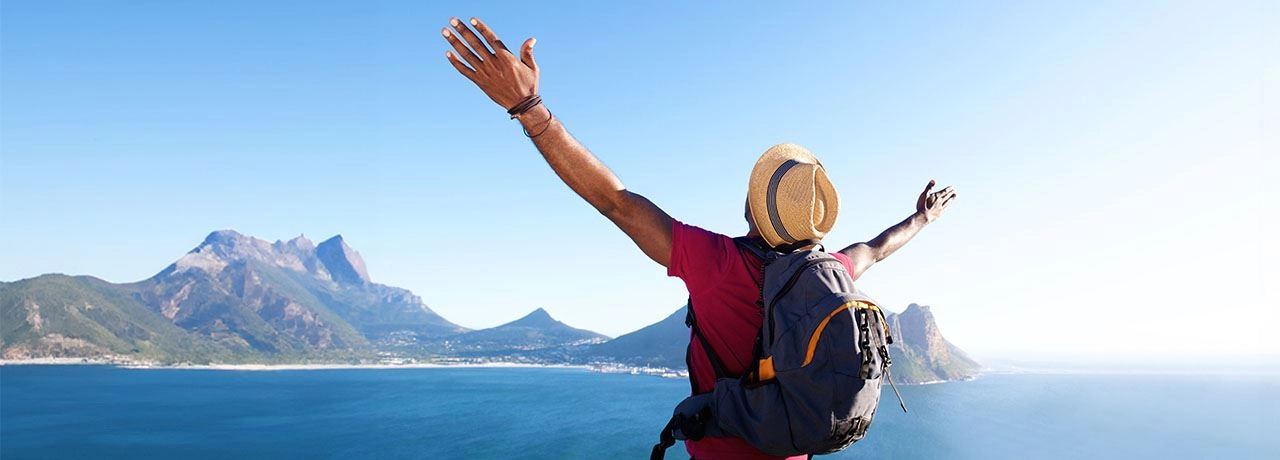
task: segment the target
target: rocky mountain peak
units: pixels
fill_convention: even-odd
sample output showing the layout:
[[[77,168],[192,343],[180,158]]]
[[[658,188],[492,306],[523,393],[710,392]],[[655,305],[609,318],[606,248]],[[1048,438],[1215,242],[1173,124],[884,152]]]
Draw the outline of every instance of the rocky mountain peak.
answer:
[[[371,282],[364,262],[359,253],[347,245],[341,235],[337,235],[319,244],[316,248],[316,255],[331,275],[334,281],[341,283],[361,285]]]
[[[215,231],[209,234],[201,244],[189,252],[157,276],[165,276],[184,273],[193,270],[215,276],[228,266],[236,262],[253,261],[302,272],[307,272],[321,279],[329,279],[329,274],[319,263],[316,257],[314,245],[302,235],[287,242],[278,241],[272,243],[227,229]]]
[[[255,254],[260,252],[260,248],[254,248],[253,239],[230,229],[213,231],[195,248],[157,275],[161,277],[193,271],[214,274],[218,273],[227,266],[230,262],[240,258],[244,258],[246,254]],[[271,251],[269,245],[265,249]]]
[[[200,246],[233,246],[250,238],[233,230],[227,229],[210,232]]]
[[[315,252],[316,247],[314,243],[304,235],[299,235],[299,236],[283,243],[283,245],[300,251]],[[280,242],[276,243],[280,245]]]
[[[539,308],[519,319],[493,328],[469,332],[453,338],[455,350],[471,352],[481,351],[500,352],[515,350],[530,350],[552,346],[578,345],[603,342],[609,337],[591,331],[574,328],[551,317],[545,309]]]
[[[560,325],[561,323],[553,318],[544,308],[538,308],[519,319],[507,324],[507,326],[542,327]]]
[[[938,352],[945,348],[945,341],[928,306],[922,306],[912,302],[902,313],[898,314],[897,320],[901,335],[909,343],[920,345],[932,352]]]
[[[888,315],[888,319],[898,341],[890,348],[890,352],[904,357],[907,364],[900,367],[896,366],[908,380],[921,381],[947,380],[971,377],[981,367],[957,347],[945,339],[929,306],[912,303],[900,313]],[[896,363],[899,357],[894,357]]]
[[[232,230],[220,230],[210,233],[202,243],[189,253],[205,253],[212,254],[228,261],[252,257],[260,257],[268,255],[273,251],[272,245],[263,240],[244,235]]]

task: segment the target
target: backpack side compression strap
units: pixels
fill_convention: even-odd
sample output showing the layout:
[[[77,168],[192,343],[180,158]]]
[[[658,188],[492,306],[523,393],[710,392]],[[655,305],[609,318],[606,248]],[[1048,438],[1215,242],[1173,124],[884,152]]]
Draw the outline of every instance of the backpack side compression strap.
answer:
[[[664,458],[665,450],[674,445],[676,440],[686,440],[697,441],[702,439],[709,434],[719,437],[718,430],[710,434],[708,425],[712,417],[711,406],[711,393],[691,396],[680,403],[675,410],[672,417],[660,434],[660,443],[655,444],[651,452],[651,460],[660,460]]]
[[[676,443],[672,433],[675,428],[677,421],[674,416],[663,429],[660,435],[660,442],[654,445],[651,452],[650,460],[664,460],[666,449],[671,447]]]

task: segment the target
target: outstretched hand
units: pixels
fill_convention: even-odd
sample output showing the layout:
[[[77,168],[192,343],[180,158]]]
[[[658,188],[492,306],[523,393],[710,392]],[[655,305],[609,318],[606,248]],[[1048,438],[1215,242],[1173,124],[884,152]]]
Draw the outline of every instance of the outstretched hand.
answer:
[[[925,218],[926,222],[932,222],[938,218],[949,205],[957,196],[956,192],[953,187],[949,186],[941,190],[935,192],[931,192],[937,181],[931,180],[918,198],[916,207],[918,213],[922,214]]]
[[[455,51],[446,51],[446,57],[459,72],[473,82],[488,96],[505,110],[509,110],[528,97],[538,94],[538,68],[534,60],[532,49],[537,39],[529,38],[521,46],[519,59],[510,52],[496,34],[477,18],[472,18],[470,22],[484,39],[483,40],[458,18],[451,18],[450,23],[454,30],[443,28],[441,33]]]

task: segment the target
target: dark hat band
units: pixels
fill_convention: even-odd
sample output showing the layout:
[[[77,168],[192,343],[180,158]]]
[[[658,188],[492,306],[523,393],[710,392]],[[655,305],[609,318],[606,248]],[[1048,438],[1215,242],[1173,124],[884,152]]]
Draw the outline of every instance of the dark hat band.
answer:
[[[791,242],[796,240],[786,230],[781,220],[779,211],[777,205],[777,193],[781,181],[789,170],[799,163],[795,160],[788,160],[779,166],[772,176],[767,188],[766,202],[766,206],[772,226],[779,237],[785,241]]]

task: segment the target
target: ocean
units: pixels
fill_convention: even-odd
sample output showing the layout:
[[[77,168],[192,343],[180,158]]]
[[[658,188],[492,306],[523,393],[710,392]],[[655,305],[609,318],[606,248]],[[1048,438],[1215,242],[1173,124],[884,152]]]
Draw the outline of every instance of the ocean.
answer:
[[[254,371],[143,369],[69,365],[65,366],[0,366],[0,459],[240,459],[255,458],[359,459],[473,459],[646,458],[674,404],[688,393],[687,381],[561,368],[450,368]],[[1280,374],[1189,375],[995,374],[968,381],[901,388],[911,413],[903,414],[888,389],[867,439],[825,459],[1219,459],[1280,458]],[[688,458],[678,443],[667,458]]]

